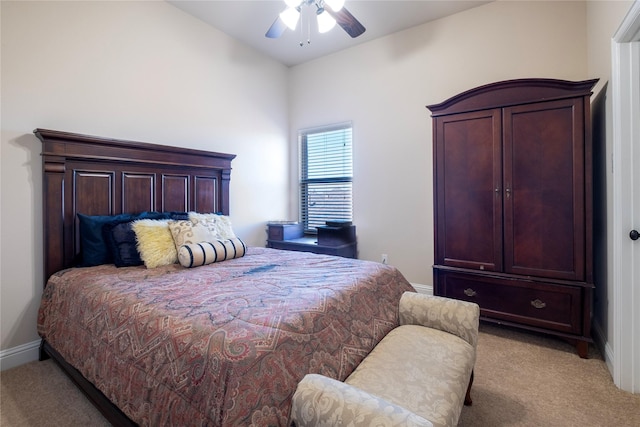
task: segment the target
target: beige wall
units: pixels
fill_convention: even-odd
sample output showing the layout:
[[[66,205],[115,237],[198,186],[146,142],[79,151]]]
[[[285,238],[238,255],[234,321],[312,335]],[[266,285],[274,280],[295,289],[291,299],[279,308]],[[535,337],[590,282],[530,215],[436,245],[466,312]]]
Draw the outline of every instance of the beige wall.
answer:
[[[40,143],[31,132],[37,127],[238,154],[232,164],[231,193],[231,215],[237,234],[251,245],[264,245],[264,221],[285,216],[288,207],[287,68],[263,56],[196,19],[163,2],[19,2],[1,1],[2,32],[1,167],[1,282],[1,351],[37,340],[36,314],[42,289],[42,224]]]
[[[291,138],[301,128],[352,120],[354,140],[354,222],[357,227],[360,258],[379,261],[382,253],[389,254],[389,263],[398,267],[411,282],[432,285],[433,244],[431,119],[425,105],[438,103],[462,91],[484,84],[506,79],[538,77],[578,80],[587,78],[586,4],[582,2],[498,1],[382,38],[292,69],[290,82],[291,104]],[[291,161],[295,165],[295,146]]]
[[[414,283],[430,284],[433,255],[431,120],[425,105],[437,103],[464,90],[498,80],[527,77],[545,77],[567,79],[608,78],[610,71],[610,38],[631,2],[499,1],[380,39],[289,70],[163,2],[1,2],[2,46],[0,201],[0,293],[1,351],[36,340],[35,318],[42,287],[40,145],[30,131],[39,127],[235,153],[231,186],[231,212],[237,232],[251,244],[264,243],[264,220],[297,217],[297,129],[352,120],[354,126],[355,214],[361,258],[378,261],[382,252]]]

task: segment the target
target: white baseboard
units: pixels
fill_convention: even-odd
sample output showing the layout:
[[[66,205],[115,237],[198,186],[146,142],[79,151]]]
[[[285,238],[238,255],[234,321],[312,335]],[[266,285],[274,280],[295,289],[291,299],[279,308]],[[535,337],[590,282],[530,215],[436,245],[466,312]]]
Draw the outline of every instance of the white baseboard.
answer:
[[[433,295],[433,286],[431,285],[427,285],[415,283],[411,283],[411,285],[415,288],[418,293]]]
[[[2,371],[30,362],[38,360],[39,356],[39,348],[41,341],[37,340],[32,342],[15,347],[0,351],[0,371]]]
[[[592,327],[594,338],[594,342],[597,347],[601,352],[603,356],[610,374],[613,376],[613,350],[610,344],[607,340],[601,326],[599,322],[593,321]]]

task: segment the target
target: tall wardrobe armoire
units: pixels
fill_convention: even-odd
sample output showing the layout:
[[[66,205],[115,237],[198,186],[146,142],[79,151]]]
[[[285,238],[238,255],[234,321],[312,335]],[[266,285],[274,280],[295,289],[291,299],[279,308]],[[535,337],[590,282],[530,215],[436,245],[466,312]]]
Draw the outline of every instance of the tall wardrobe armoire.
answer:
[[[575,82],[550,79],[517,79],[489,84],[464,92],[436,105],[428,106],[433,118],[435,260],[434,267],[434,294],[476,302],[480,306],[482,319],[560,336],[574,343],[580,357],[587,357],[590,332],[593,287],[593,177],[590,114],[590,94],[597,80]]]

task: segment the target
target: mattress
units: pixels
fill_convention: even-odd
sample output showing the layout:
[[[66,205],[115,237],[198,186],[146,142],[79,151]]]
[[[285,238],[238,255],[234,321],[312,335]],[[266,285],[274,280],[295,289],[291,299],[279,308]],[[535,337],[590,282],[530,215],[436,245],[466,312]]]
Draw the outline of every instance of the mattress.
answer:
[[[226,426],[249,425],[287,425],[294,388],[306,373],[318,373],[343,381],[383,337],[398,324],[398,303],[402,293],[414,289],[395,267],[372,262],[299,252],[250,247],[244,257],[188,269],[177,264],[150,269],[143,266],[118,268],[113,265],[67,269],[52,275],[44,291],[38,315],[38,332],[48,343],[138,425]]]

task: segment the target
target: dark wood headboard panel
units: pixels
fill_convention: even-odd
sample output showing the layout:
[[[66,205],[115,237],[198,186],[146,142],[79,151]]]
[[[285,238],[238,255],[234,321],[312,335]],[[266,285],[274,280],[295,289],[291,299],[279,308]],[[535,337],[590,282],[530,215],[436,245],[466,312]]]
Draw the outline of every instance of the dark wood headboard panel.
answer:
[[[145,211],[177,211],[218,212],[229,215],[229,185],[232,161],[235,155],[113,139],[36,128],[33,133],[42,141],[43,173],[44,270],[45,282],[56,271],[73,266],[79,252],[78,213],[89,215],[113,215],[121,213],[137,213]]]

